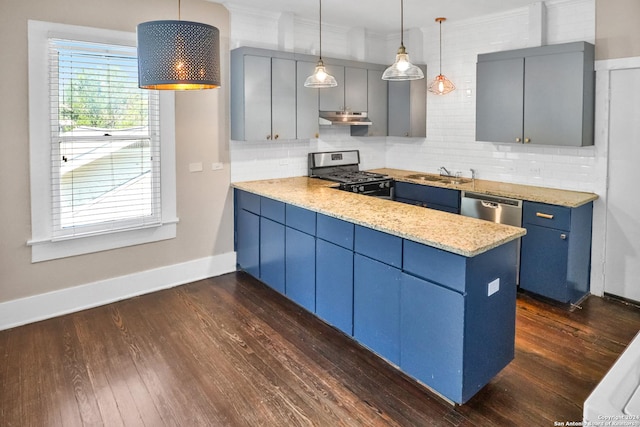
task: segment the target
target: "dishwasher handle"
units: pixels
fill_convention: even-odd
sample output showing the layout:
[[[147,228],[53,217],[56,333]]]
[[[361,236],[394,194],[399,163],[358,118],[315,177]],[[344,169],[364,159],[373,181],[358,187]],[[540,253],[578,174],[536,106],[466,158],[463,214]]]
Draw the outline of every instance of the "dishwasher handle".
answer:
[[[497,209],[499,208],[499,204],[495,202],[491,202],[483,200],[480,200],[481,204],[484,208]]]

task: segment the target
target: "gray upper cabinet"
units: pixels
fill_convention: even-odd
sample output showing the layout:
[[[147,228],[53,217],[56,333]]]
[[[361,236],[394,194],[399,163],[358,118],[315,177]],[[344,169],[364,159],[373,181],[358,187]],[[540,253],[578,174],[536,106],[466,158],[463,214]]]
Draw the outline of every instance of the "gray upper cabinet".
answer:
[[[297,73],[297,81],[296,104],[297,118],[296,122],[297,132],[297,139],[304,139],[319,138],[319,133],[318,109],[319,103],[319,89],[309,88],[304,87],[304,83],[307,77],[311,75],[315,69],[316,62],[296,61]]]
[[[375,70],[367,70],[368,77],[367,81],[368,87],[367,94],[368,92],[367,109],[368,115],[373,124],[368,127],[368,136],[387,136],[388,132],[388,119],[387,115],[388,95],[388,86],[387,81],[381,79],[383,71]]]
[[[296,64],[294,60],[249,54],[245,54],[241,51],[232,51],[232,66],[234,70],[231,81],[232,92],[231,103],[232,124],[231,129],[231,138],[235,140],[296,139]]]
[[[337,87],[319,89],[319,93],[320,105],[319,109],[322,111],[343,111],[345,102],[344,89],[345,91],[345,75],[344,73],[345,67],[341,65],[328,64],[325,60],[325,67],[328,73],[336,79],[337,83]]]
[[[367,83],[368,77],[367,69],[363,68],[345,67],[345,86],[344,84],[345,98],[344,109],[350,111],[358,112],[367,111],[368,107],[368,87]]]
[[[388,85],[388,136],[411,137],[426,137],[426,100],[427,84],[426,79],[409,81],[390,81]],[[426,76],[426,66],[420,66],[424,73]]]
[[[593,145],[594,91],[594,46],[585,42],[563,44],[478,55],[477,73],[476,120],[476,139],[480,141],[526,143],[548,145],[581,146]]]

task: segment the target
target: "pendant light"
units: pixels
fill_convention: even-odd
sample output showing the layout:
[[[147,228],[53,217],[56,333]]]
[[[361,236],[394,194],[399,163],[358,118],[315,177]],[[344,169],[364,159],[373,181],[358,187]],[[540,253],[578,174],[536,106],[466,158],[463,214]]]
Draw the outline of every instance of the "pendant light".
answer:
[[[401,0],[401,43],[397,53],[395,62],[385,70],[382,76],[383,80],[401,81],[410,80],[416,80],[424,78],[424,75],[421,69],[411,63],[403,42],[403,35],[404,31],[403,20],[403,0]]]
[[[319,59],[312,75],[307,78],[304,83],[304,86],[310,88],[329,88],[338,86],[335,78],[326,71],[322,58],[322,32],[321,28],[322,14],[322,0],[319,0]]]
[[[188,90],[211,89],[220,87],[219,30],[215,27],[207,24],[180,20],[180,0],[178,0],[178,20],[164,20],[144,22],[137,26],[138,58],[138,73],[139,87],[144,89],[165,90]]]
[[[443,95],[447,94],[455,89],[455,85],[448,79],[442,74],[441,66],[442,58],[442,23],[447,19],[443,17],[439,17],[434,20],[440,24],[440,74],[436,76],[433,82],[429,85],[428,90],[433,93],[439,95]]]

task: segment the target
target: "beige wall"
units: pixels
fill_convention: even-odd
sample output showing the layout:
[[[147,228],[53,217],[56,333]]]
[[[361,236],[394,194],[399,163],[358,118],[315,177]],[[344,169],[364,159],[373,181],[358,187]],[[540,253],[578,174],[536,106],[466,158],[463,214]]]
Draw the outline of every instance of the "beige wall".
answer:
[[[610,59],[640,56],[640,0],[596,0],[596,60]]]
[[[177,19],[177,1],[170,0],[0,0],[0,118],[0,274],[0,302],[75,286],[233,251],[233,218],[231,202],[228,143],[228,75],[229,14],[223,6],[202,0],[183,0],[181,18],[208,23],[219,28],[221,37],[222,89],[176,94],[176,141],[177,213],[179,220],[176,239],[98,253],[32,264],[30,248],[25,244],[31,237],[30,223],[28,109],[27,19],[135,32],[137,23],[158,19]],[[187,166],[193,162],[203,162],[204,172],[190,173]],[[211,162],[223,162],[224,170],[211,171]]]

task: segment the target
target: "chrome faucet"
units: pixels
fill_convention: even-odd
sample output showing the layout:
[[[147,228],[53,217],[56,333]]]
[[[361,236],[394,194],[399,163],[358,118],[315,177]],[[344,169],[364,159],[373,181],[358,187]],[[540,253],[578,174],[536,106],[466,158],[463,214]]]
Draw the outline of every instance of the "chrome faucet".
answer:
[[[441,176],[443,176],[452,177],[453,175],[443,166],[442,165],[439,169],[439,172]]]
[[[472,168],[469,170],[471,171],[472,179],[475,180],[476,178],[476,170]]]

